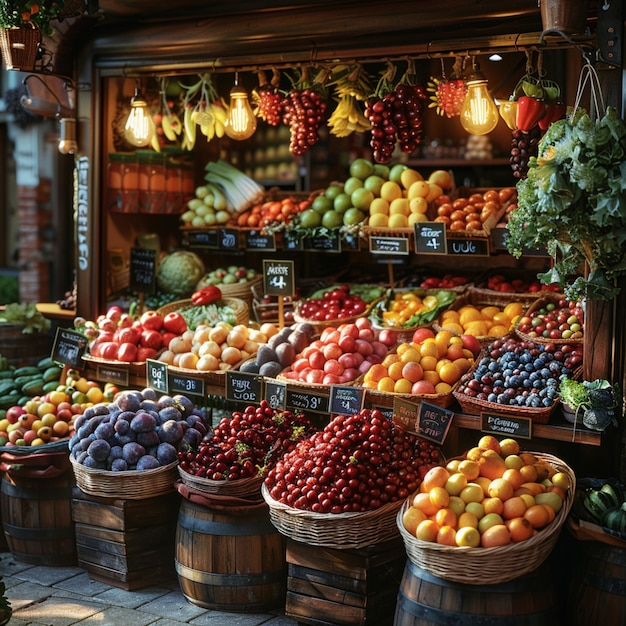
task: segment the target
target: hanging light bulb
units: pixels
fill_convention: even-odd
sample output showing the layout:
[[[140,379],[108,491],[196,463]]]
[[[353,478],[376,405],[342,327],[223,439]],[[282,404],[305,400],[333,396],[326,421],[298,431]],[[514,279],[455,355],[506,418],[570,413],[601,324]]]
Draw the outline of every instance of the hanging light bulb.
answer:
[[[477,64],[474,64],[472,73],[466,79],[467,89],[467,93],[462,105],[460,115],[460,121],[462,126],[468,133],[476,135],[482,135],[487,134],[494,130],[498,122],[499,117],[497,107],[487,88],[487,80],[480,70]]]
[[[76,138],[76,118],[62,118],[60,121],[60,140],[58,146],[58,150],[61,154],[74,155],[78,149]]]
[[[125,137],[128,142],[137,147],[144,147],[150,144],[152,138],[156,130],[149,109],[147,102],[138,85],[136,86],[134,95],[131,99],[131,110],[125,125]]]
[[[257,120],[250,105],[247,91],[242,87],[238,85],[238,76],[236,73],[234,86],[230,92],[230,101],[227,119],[225,126],[225,134],[232,139],[237,140],[244,140],[250,138],[255,132],[257,125]]]

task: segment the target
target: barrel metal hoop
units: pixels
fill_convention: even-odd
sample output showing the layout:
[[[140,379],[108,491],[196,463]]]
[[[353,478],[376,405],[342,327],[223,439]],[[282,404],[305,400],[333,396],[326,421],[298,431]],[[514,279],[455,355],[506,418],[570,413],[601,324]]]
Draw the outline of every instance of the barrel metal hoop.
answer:
[[[176,561],[175,566],[176,571],[179,576],[186,580],[215,587],[222,587],[226,586],[237,587],[242,587],[284,582],[285,572],[281,570],[270,572],[235,574],[226,574],[205,572],[190,568]]]
[[[189,516],[180,511],[178,519],[179,525],[186,530],[207,535],[230,536],[249,536],[273,534],[277,533],[276,529],[269,520],[233,524],[228,522],[221,522],[196,518]]]

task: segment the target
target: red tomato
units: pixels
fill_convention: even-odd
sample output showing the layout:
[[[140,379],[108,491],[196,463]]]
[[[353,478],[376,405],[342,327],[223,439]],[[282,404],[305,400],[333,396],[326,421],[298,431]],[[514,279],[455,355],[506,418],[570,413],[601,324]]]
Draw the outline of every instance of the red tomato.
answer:
[[[140,340],[141,347],[154,349],[155,351],[161,349],[163,343],[163,339],[161,333],[156,330],[149,330],[147,329],[142,332]]]
[[[135,343],[128,342],[120,343],[117,353],[117,360],[127,362],[132,362],[137,360],[137,356],[138,348]]]
[[[173,333],[177,335],[182,335],[187,329],[187,325],[185,320],[181,313],[175,311],[169,313],[164,317],[163,322],[163,328],[168,332]]]
[[[163,325],[163,318],[158,312],[151,310],[144,312],[140,319],[140,322],[144,329],[149,330],[160,331]]]

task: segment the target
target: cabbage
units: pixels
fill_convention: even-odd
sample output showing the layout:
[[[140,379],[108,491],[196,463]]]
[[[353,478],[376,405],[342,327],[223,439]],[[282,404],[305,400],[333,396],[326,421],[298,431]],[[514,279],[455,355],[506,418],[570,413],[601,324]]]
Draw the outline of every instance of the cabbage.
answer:
[[[156,278],[158,287],[165,292],[175,294],[182,297],[188,297],[194,292],[196,284],[205,273],[205,268],[204,264],[198,255],[189,251],[176,251],[165,256],[161,261],[158,268]]]

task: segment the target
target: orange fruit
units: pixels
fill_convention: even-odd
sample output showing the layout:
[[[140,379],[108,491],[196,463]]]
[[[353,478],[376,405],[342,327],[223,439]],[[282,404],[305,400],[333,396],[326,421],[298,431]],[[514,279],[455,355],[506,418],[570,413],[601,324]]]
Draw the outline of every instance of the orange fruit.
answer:
[[[449,505],[450,495],[446,490],[445,487],[435,486],[428,490],[429,497],[432,504],[439,509],[445,508]]]
[[[436,371],[436,368],[438,361],[437,357],[433,356],[423,356],[420,361],[420,364],[424,372],[427,371]]]
[[[428,470],[424,476],[422,483],[427,491],[429,491],[435,487],[445,488],[446,483],[450,477],[450,474],[446,468],[442,466],[434,466]]]
[[[532,465],[525,465],[520,468],[519,471],[524,483],[528,483],[529,482],[533,483],[537,481],[538,476],[536,466]]]
[[[453,526],[445,525],[440,527],[436,537],[436,543],[449,546],[456,546],[456,530]]]
[[[439,370],[438,374],[442,382],[452,385],[458,381],[461,377],[462,373],[454,362],[450,362],[444,364]]]
[[[515,543],[529,539],[533,535],[534,529],[531,523],[526,519],[522,517],[514,517],[514,518],[507,520],[505,524],[510,533],[511,541]]]
[[[503,478],[497,478],[492,480],[488,488],[488,493],[491,498],[498,498],[503,501],[504,501],[512,497],[514,493],[514,489],[512,484]]]
[[[458,521],[456,513],[450,508],[444,507],[439,510],[435,515],[435,520],[440,528],[444,526],[449,526],[456,529]]]
[[[524,513],[523,517],[528,520],[534,529],[540,529],[546,526],[550,521],[550,514],[546,507],[540,504],[536,504],[529,507]]]
[[[514,490],[518,488],[525,482],[523,477],[518,469],[512,468],[507,468],[503,474],[502,478],[511,484]],[[505,464],[506,466],[506,459]]]
[[[420,522],[424,521],[427,517],[424,512],[412,506],[407,508],[402,517],[402,521],[404,526],[407,531],[413,535],[415,535],[417,527]]]
[[[464,459],[460,461],[457,470],[466,477],[469,482],[475,479],[479,476],[479,466],[477,461],[469,459]]]
[[[524,499],[520,496],[514,496],[503,502],[502,517],[506,520],[518,517],[523,517],[524,514],[528,507]]]
[[[432,502],[428,492],[420,492],[414,496],[412,505],[416,508],[423,512],[427,517],[430,516],[435,515],[438,509]]]
[[[459,516],[457,525],[459,529],[460,528],[468,526],[475,528],[479,527],[478,526],[478,520],[477,516],[473,513],[468,511],[465,511]]]
[[[483,507],[485,514],[494,513],[501,515],[503,513],[504,505],[503,501],[497,497],[486,497],[482,502]]]
[[[511,536],[509,531],[504,524],[497,524],[490,527],[481,534],[481,546],[486,548],[490,547],[503,546],[509,544],[511,541]]]
[[[423,541],[435,542],[438,534],[439,529],[436,523],[432,520],[426,519],[418,525],[415,533],[417,538]]]

